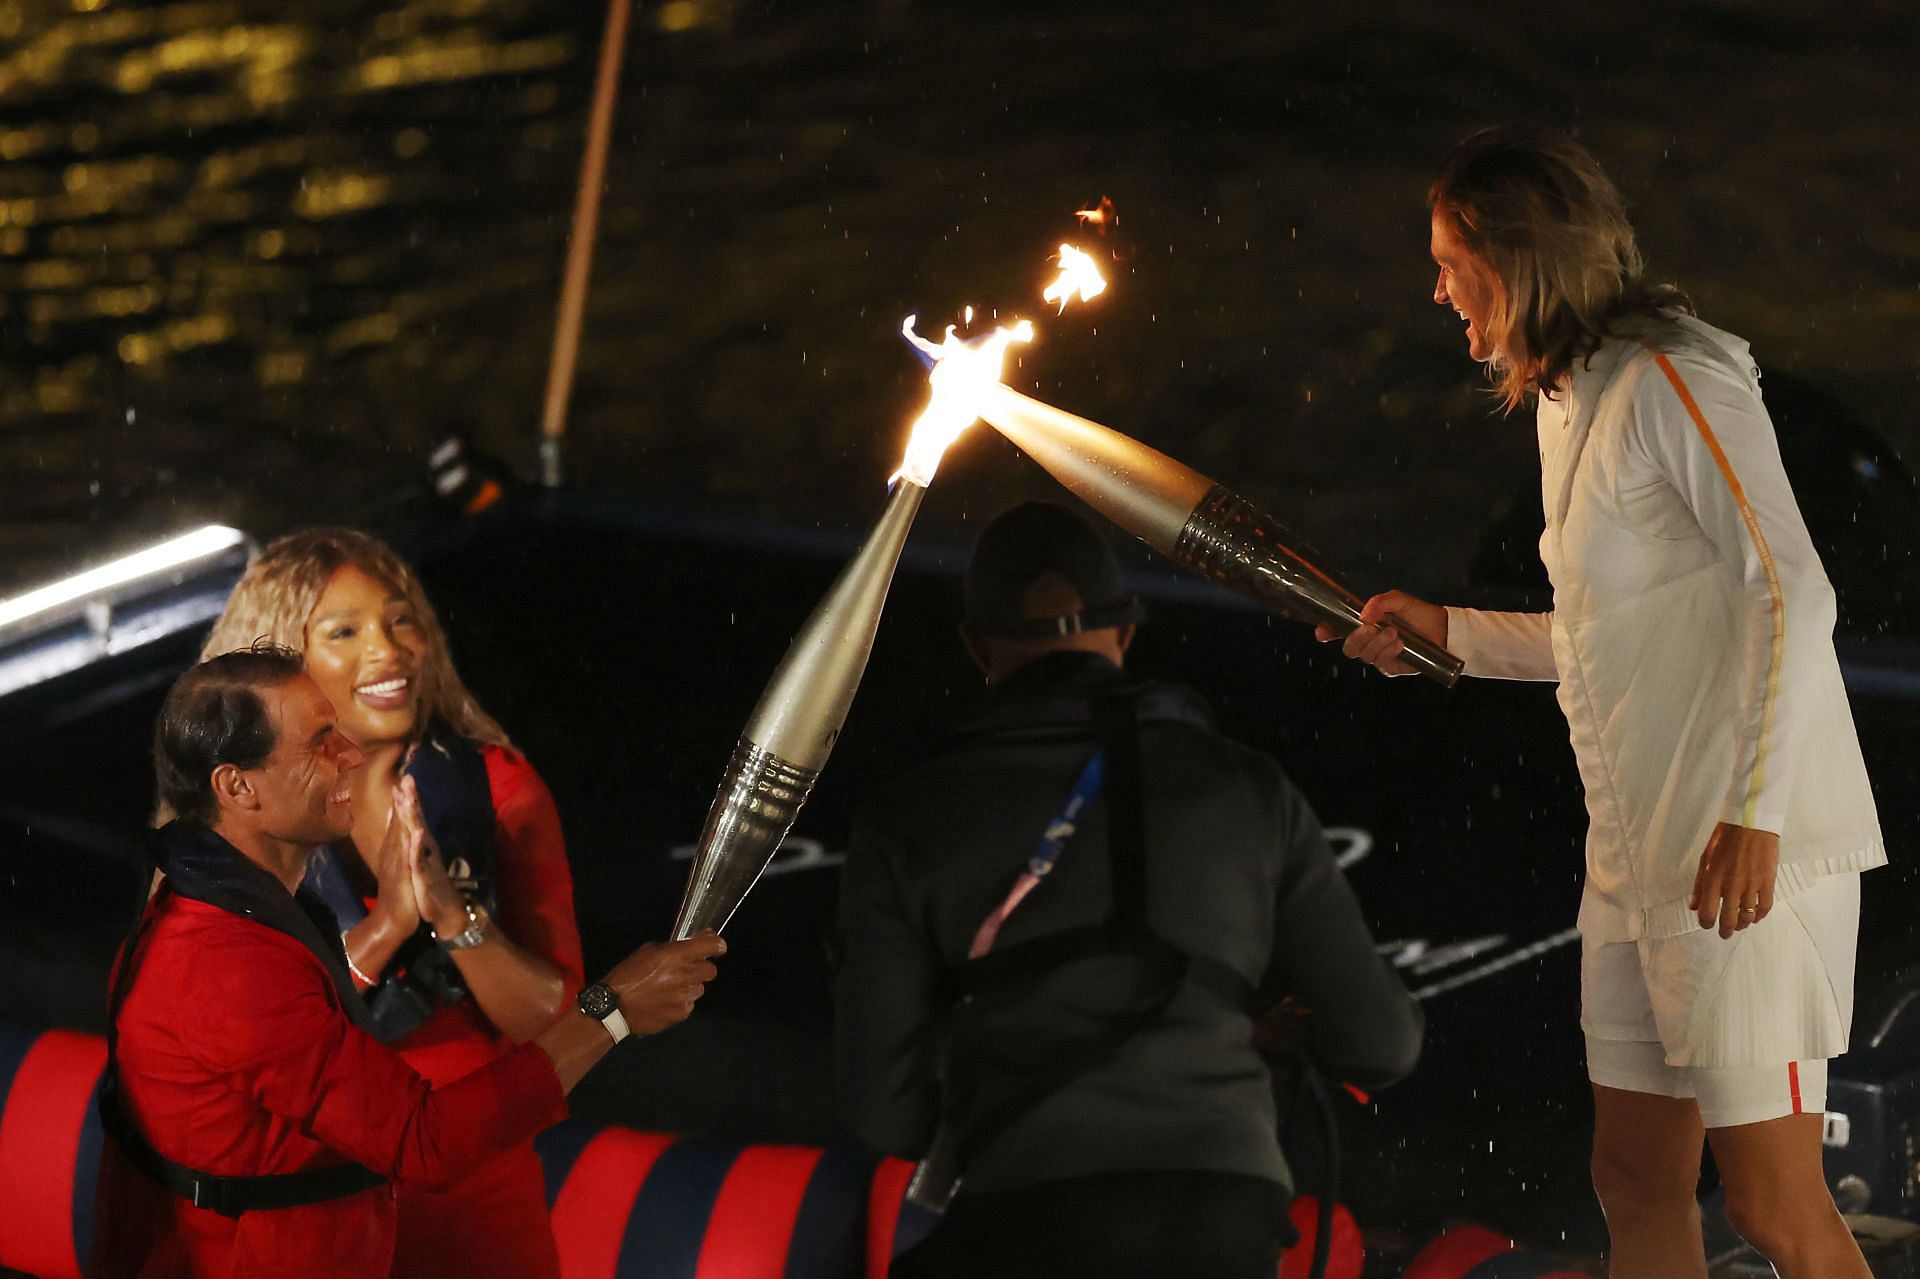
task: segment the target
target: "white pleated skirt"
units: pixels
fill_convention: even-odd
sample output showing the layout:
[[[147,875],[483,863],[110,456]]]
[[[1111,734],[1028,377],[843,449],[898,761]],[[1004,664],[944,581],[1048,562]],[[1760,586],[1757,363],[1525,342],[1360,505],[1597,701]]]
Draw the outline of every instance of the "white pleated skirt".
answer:
[[[1623,942],[1582,942],[1582,1027],[1589,1039],[1660,1043],[1670,1066],[1710,1068],[1758,1066],[1835,1057],[1845,1052],[1851,1025],[1861,881],[1856,872],[1827,875],[1788,897],[1777,898],[1769,917],[1723,940],[1715,928]]]

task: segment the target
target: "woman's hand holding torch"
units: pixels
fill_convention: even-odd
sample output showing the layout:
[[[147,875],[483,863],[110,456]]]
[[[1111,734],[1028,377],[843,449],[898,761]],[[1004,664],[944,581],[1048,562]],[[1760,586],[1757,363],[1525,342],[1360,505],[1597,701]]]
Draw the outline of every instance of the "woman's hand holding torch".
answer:
[[[1315,637],[1324,643],[1341,641],[1342,652],[1393,677],[1422,673],[1402,659],[1406,646],[1402,633],[1409,630],[1443,650],[1447,641],[1448,622],[1445,608],[1418,599],[1396,589],[1376,595],[1363,604],[1360,615],[1363,624],[1344,634],[1325,622],[1316,626]]]

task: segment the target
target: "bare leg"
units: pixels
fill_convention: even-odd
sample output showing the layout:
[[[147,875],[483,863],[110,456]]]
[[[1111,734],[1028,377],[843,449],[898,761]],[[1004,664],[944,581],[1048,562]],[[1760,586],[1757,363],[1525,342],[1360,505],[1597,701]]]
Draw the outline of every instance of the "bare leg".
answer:
[[[1704,1132],[1696,1102],[1594,1085],[1595,1127],[1592,1174],[1611,1237],[1610,1274],[1616,1279],[1707,1279],[1699,1211],[1695,1200]]]
[[[1749,1244],[1771,1262],[1782,1279],[1869,1279],[1870,1272],[1825,1183],[1821,1157],[1822,1115],[1801,1114],[1750,1124],[1710,1130],[1708,1134],[1726,1191],[1728,1220]]]

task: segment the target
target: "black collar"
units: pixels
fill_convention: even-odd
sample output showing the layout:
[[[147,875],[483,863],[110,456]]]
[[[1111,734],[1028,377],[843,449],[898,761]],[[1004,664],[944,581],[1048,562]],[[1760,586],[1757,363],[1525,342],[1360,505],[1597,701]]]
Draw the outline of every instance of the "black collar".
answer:
[[[148,852],[167,878],[166,887],[181,897],[200,901],[253,921],[293,938],[318,957],[327,969],[350,1017],[364,1027],[368,1025],[366,1009],[348,972],[336,917],[316,895],[304,889],[291,895],[279,879],[240,853],[231,843],[200,822],[176,819],[151,834]]]
[[[1198,694],[1176,685],[1136,681],[1104,657],[1082,651],[1063,651],[1035,659],[990,688],[958,719],[948,744],[1001,734],[1084,735],[1093,732],[1095,704],[1113,695],[1133,698],[1141,721],[1177,720],[1211,728],[1211,716]]]

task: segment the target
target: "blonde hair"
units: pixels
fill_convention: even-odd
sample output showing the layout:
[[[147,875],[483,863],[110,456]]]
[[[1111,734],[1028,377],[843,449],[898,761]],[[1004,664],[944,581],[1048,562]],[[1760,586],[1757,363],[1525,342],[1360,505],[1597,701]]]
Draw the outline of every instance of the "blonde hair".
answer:
[[[367,533],[345,528],[318,528],[292,533],[273,541],[250,565],[232,593],[202,648],[202,659],[251,646],[261,638],[304,653],[308,621],[336,571],[349,566],[361,569],[403,597],[416,619],[425,644],[419,672],[421,718],[415,733],[423,733],[429,720],[437,719],[465,738],[502,747],[511,744],[503,728],[479,704],[456,672],[443,630],[415,574],[388,545]]]
[[[1671,285],[1643,281],[1644,262],[1620,194],[1592,154],[1572,139],[1548,130],[1506,126],[1480,130],[1458,145],[1443,163],[1428,192],[1428,202],[1497,282],[1487,331],[1497,353],[1489,365],[1496,393],[1510,412],[1531,392],[1551,395],[1576,360],[1592,355],[1622,315],[1693,309],[1685,294]]]

